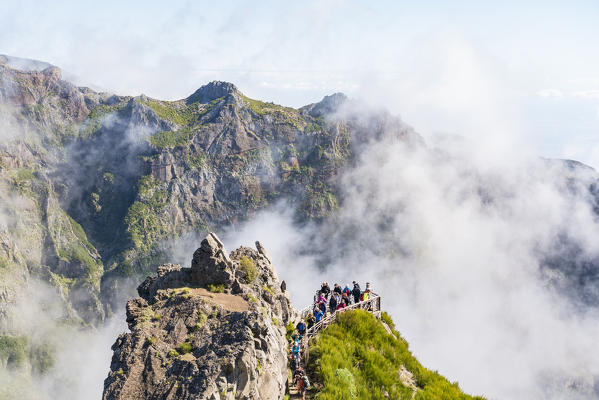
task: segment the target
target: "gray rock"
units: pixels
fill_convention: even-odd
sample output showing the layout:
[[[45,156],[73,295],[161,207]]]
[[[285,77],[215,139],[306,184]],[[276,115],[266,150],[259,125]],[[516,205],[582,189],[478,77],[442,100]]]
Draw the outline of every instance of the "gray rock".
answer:
[[[105,381],[103,399],[283,399],[287,377],[287,345],[284,326],[296,316],[287,295],[282,292],[273,267],[262,246],[257,250],[242,247],[227,255],[221,241],[213,234],[209,234],[195,253],[191,269],[169,264],[158,267],[157,276],[147,278],[138,289],[142,298],[130,300],[127,305],[127,320],[131,333],[121,335],[112,347],[114,352],[110,372]],[[209,283],[219,282],[225,274],[228,278],[224,293],[209,293],[204,288],[193,288],[199,281]],[[240,267],[242,258],[246,266],[253,263],[255,268],[249,280],[247,272]],[[206,274],[203,278],[199,278],[200,273]]]

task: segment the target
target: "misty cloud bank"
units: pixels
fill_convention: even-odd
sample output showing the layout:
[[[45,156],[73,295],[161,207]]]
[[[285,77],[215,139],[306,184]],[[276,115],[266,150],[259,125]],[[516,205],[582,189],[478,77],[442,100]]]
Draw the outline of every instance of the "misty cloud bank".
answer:
[[[126,330],[124,308],[107,320],[101,328],[78,327],[69,322],[68,311],[55,289],[32,278],[18,299],[9,306],[9,321],[2,321],[9,324],[11,330],[27,336],[28,343],[31,347],[44,346],[48,351],[52,360],[50,369],[41,374],[35,372],[30,374],[20,368],[11,370],[0,368],[0,399],[91,399],[100,398],[103,388],[103,381],[109,370],[112,353],[110,349],[117,335]]]
[[[593,261],[599,255],[599,223],[593,208],[596,201],[588,189],[596,177],[595,172],[584,167],[526,156],[518,151],[498,153],[486,146],[454,138],[442,138],[428,148],[409,148],[399,141],[387,138],[366,147],[355,167],[344,174],[341,181],[343,204],[333,220],[321,226],[295,226],[291,214],[282,203],[242,227],[228,232],[226,240],[229,246],[250,245],[258,238],[271,253],[280,276],[285,279],[297,308],[310,303],[314,290],[322,280],[344,284],[353,280],[372,282],[375,291],[382,295],[383,307],[390,311],[400,329],[423,364],[459,382],[466,391],[492,398],[549,398],[553,399],[596,398],[599,394],[599,303],[591,304],[574,291],[583,288],[587,298],[597,299],[597,280],[581,288],[568,282],[570,278],[558,269],[546,268],[547,257],[560,255]],[[573,244],[577,251],[568,253],[564,249]]]

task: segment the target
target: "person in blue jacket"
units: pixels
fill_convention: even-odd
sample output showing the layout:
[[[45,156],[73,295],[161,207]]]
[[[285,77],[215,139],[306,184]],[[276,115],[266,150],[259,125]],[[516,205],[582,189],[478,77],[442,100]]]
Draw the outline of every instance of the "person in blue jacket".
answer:
[[[323,312],[318,308],[315,308],[313,312],[313,315],[315,319],[316,324],[317,323],[321,320],[323,316]]]

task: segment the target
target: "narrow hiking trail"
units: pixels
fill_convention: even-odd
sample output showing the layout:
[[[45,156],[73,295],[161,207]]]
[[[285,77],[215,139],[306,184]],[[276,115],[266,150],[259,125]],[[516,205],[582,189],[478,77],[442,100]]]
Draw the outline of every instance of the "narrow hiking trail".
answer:
[[[330,325],[336,320],[337,316],[346,311],[361,309],[372,313],[375,317],[380,319],[381,311],[381,298],[378,294],[371,292],[369,299],[345,307],[345,308],[337,310],[333,313],[329,313],[318,322],[308,329],[301,339],[301,355],[300,366],[307,372],[307,363],[309,355],[309,347],[311,342],[317,335],[320,330],[324,329]],[[292,370],[288,380],[288,393],[290,399],[303,399],[293,382],[293,372]],[[315,306],[311,305],[304,308],[300,311],[300,319],[305,321],[307,316],[312,312]],[[311,390],[306,391],[305,399],[312,399],[313,395]],[[310,389],[313,388],[313,377],[309,377],[311,384]],[[289,350],[288,360],[292,358],[291,350]]]

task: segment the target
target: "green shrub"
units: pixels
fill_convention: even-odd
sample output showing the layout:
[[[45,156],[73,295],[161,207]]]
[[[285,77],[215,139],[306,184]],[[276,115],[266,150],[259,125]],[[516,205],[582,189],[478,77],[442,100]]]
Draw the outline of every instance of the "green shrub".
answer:
[[[24,168],[21,168],[17,170],[17,172],[15,178],[19,180],[20,181],[30,181],[35,179],[35,176],[32,170]]]
[[[6,258],[0,257],[0,269],[7,268],[10,264],[10,263]]]
[[[29,355],[28,342],[26,337],[22,336],[14,336],[7,335],[3,336],[0,336],[0,360],[2,360],[2,364],[6,364],[10,367],[21,367],[27,360]]]
[[[253,303],[257,303],[257,298],[250,294],[247,295],[249,301]]]
[[[224,285],[222,284],[214,285],[216,284],[207,284],[207,286],[206,286],[208,291],[214,293],[223,293],[224,291]]]
[[[254,260],[247,256],[242,256],[240,260],[240,268],[245,274],[245,279],[247,283],[251,283],[256,277],[258,273],[256,265]]]
[[[175,358],[180,356],[179,352],[175,349],[171,349],[168,354],[169,357],[175,357]]]
[[[362,310],[344,312],[338,316],[336,322],[320,332],[315,342],[310,348],[309,371],[323,387],[317,398],[323,400],[344,398],[393,399],[412,399],[413,390],[399,381],[398,374],[402,366],[413,374],[419,388],[414,399],[423,400],[483,399],[464,394],[456,383],[451,383],[437,373],[424,368],[409,351],[407,342],[395,331],[395,335],[389,335],[380,322],[371,314]],[[384,319],[388,325],[394,324],[386,314]]]
[[[295,327],[291,321],[286,325],[286,336],[288,341],[291,341],[291,337],[295,329]]]
[[[195,325],[190,329],[194,332],[198,331],[204,326],[208,319],[208,317],[205,313],[200,310],[197,313],[197,321]]]
[[[191,343],[187,342],[185,342],[176,347],[176,351],[180,354],[186,354],[192,351],[192,347]]]
[[[155,343],[156,339],[156,338],[152,336],[153,337],[147,337],[146,339],[146,343],[149,345],[151,345]]]
[[[395,330],[395,325],[390,316],[387,312],[382,312],[381,315],[381,319],[392,329],[390,330]]]
[[[274,293],[273,289],[265,285],[264,284],[263,289],[271,295],[274,295]]]

